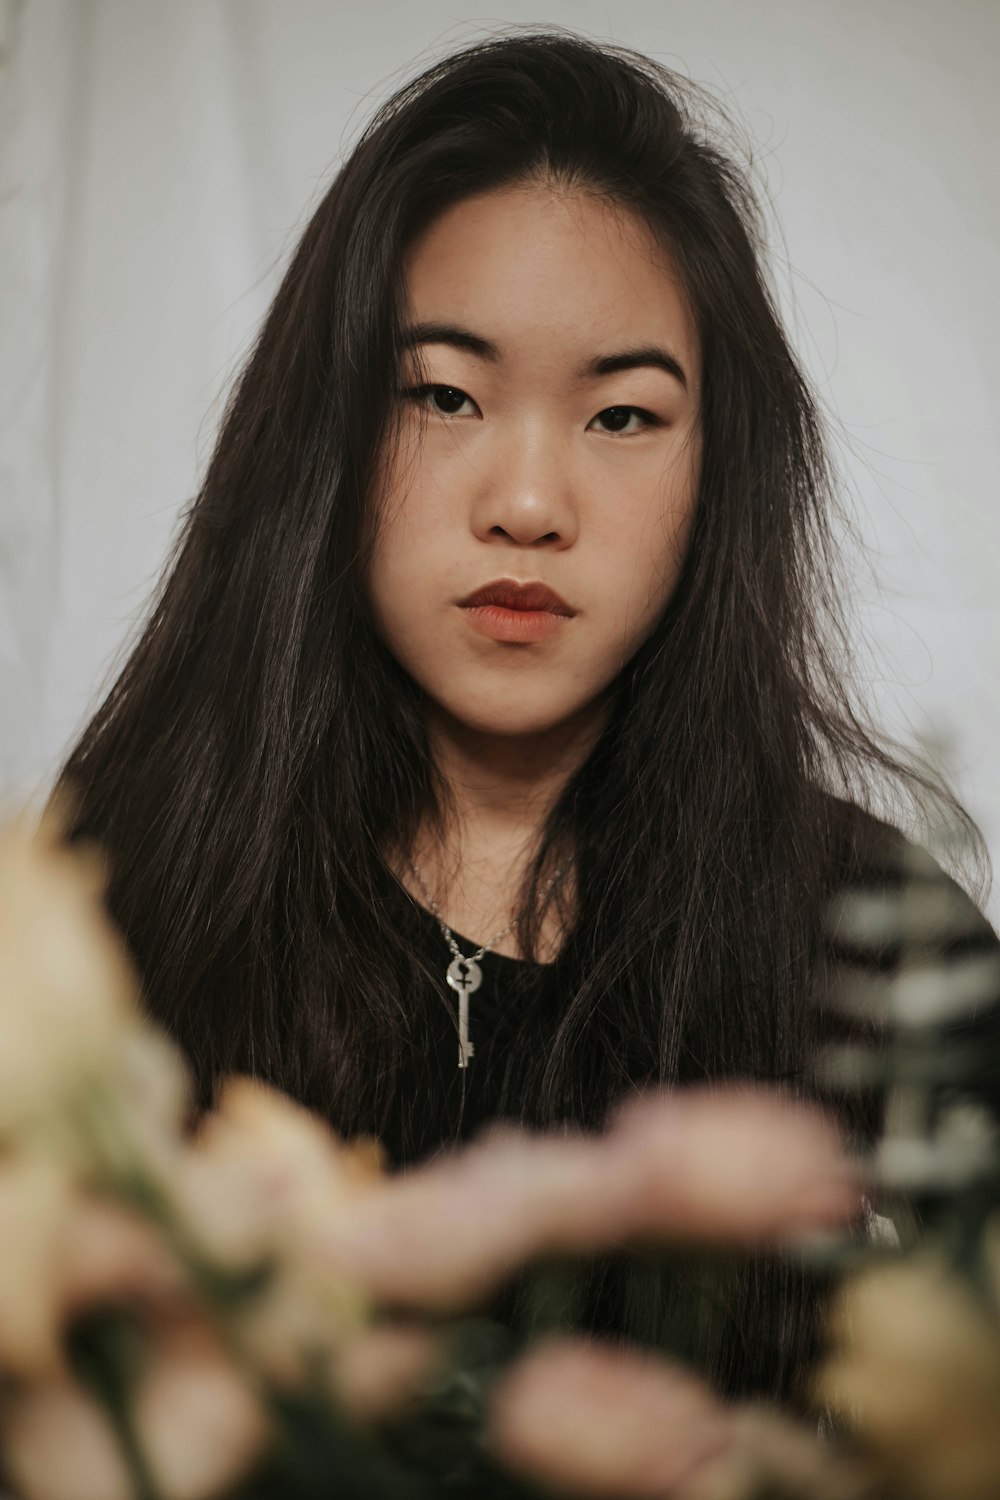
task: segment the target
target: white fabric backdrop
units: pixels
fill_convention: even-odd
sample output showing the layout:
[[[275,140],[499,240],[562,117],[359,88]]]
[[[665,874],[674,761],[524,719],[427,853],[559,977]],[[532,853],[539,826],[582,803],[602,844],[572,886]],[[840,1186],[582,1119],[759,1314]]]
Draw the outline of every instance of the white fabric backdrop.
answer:
[[[506,22],[554,22],[639,47],[715,88],[750,130],[784,236],[776,241],[779,281],[795,340],[837,425],[841,462],[879,569],[879,591],[859,575],[861,625],[873,644],[869,690],[885,721],[908,736],[932,729],[950,741],[952,775],[997,856],[1000,851],[1000,625],[995,584],[1000,575],[997,292],[1000,7],[982,0],[669,0],[545,3],[528,12],[497,0],[487,8],[429,0],[355,5],[284,0],[0,0],[0,791],[19,796],[44,785],[96,699],[140,615],[184,503],[196,490],[225,392],[310,206],[376,103],[421,64]]]

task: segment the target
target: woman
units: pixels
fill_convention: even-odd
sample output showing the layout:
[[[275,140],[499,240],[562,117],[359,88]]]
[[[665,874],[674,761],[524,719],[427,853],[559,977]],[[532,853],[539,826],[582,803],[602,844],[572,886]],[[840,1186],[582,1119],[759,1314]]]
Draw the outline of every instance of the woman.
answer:
[[[309,224],[229,404],[215,452],[141,640],[62,771],[79,796],[78,832],[99,838],[112,855],[111,905],[144,974],[150,1008],[187,1049],[206,1103],[222,1073],[248,1071],[284,1087],[347,1133],[378,1134],[396,1167],[419,1161],[495,1117],[597,1128],[614,1102],[646,1085],[749,1078],[811,1093],[810,1059],[831,1025],[815,996],[829,952],[821,919],[827,894],[846,880],[890,878],[901,841],[866,809],[876,776],[909,795],[934,788],[902,767],[860,723],[842,675],[827,463],[815,406],[779,323],[762,269],[760,229],[748,185],[709,134],[693,87],[640,55],[557,31],[505,36],[457,52],[406,86],[376,114]],[[761,1259],[726,1293],[619,1258],[595,1260],[584,1322],[596,1331],[654,1343],[685,1309],[691,1335],[683,1347],[722,1392],[792,1396],[811,1341],[811,1288],[789,1269]],[[716,1297],[718,1318],[691,1314]]]

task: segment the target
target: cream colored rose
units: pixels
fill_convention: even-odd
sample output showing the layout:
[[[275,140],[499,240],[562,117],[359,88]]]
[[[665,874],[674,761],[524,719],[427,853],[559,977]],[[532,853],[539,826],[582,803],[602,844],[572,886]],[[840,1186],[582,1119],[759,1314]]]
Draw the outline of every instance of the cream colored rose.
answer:
[[[279,1092],[248,1078],[232,1078],[222,1087],[217,1109],[205,1118],[195,1139],[178,1164],[171,1191],[176,1211],[203,1250],[221,1266],[246,1270],[267,1262],[272,1276],[260,1295],[241,1309],[236,1326],[242,1350],[253,1366],[280,1383],[295,1384],[318,1359],[331,1370],[339,1347],[367,1324],[372,1304],[355,1279],[344,1273],[327,1251],[330,1228],[358,1196],[370,1192],[378,1180],[381,1157],[376,1143],[366,1140],[347,1146],[329,1126]]]
[[[56,1164],[43,1158],[9,1155],[0,1159],[0,1371],[30,1376],[53,1372],[61,1367],[61,1265],[74,1211],[73,1185],[65,1172]]]
[[[835,1352],[816,1377],[815,1399],[854,1424],[867,1447],[879,1459],[893,1485],[913,1500],[994,1500],[1000,1492],[1000,1329],[995,1318],[944,1264],[928,1253],[908,1261],[885,1264],[860,1273],[844,1287],[830,1319]]]
[[[58,1162],[29,1154],[0,1156],[0,1372],[24,1378],[47,1378],[64,1371],[63,1331],[68,1318],[102,1301],[127,1302],[137,1306],[172,1305],[189,1296],[183,1272],[153,1228],[116,1202],[83,1192]]]
[[[210,1500],[229,1491],[260,1458],[274,1434],[268,1416],[249,1383],[234,1365],[207,1324],[191,1319],[156,1328],[148,1363],[134,1391],[131,1412],[135,1434],[161,1500]],[[22,1500],[135,1500],[136,1490],[108,1415],[68,1374],[32,1386],[5,1400],[0,1411],[0,1425],[7,1468]]]
[[[272,1425],[245,1372],[238,1369],[208,1325],[194,1321],[187,1325],[163,1331],[157,1340],[155,1355],[136,1393],[133,1411],[137,1435],[162,1500],[205,1500],[224,1493],[243,1477],[266,1448],[272,1436]]]
[[[135,1491],[115,1434],[102,1407],[68,1377],[31,1387],[4,1402],[0,1417],[6,1471],[22,1500],[135,1500]]]
[[[58,1107],[68,1090],[78,1089],[82,1080],[103,1070],[122,1030],[134,1015],[138,993],[137,977],[121,941],[104,910],[105,867],[95,850],[70,848],[63,843],[62,814],[57,805],[34,828],[26,815],[8,824],[0,834],[0,1137],[12,1138]]]
[[[374,1142],[345,1145],[327,1124],[273,1088],[250,1078],[232,1077],[223,1084],[216,1109],[205,1117],[185,1156],[172,1189],[178,1206],[202,1243],[223,1263],[250,1265],[277,1248],[300,1255],[344,1206],[377,1182],[380,1158]]]

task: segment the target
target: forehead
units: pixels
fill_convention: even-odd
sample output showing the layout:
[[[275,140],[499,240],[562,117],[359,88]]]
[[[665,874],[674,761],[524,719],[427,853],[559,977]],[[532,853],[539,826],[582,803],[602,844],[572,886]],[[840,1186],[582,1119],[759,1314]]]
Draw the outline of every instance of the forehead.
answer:
[[[431,223],[410,247],[404,261],[406,296],[412,321],[447,321],[484,329],[512,363],[528,360],[550,364],[569,358],[577,365],[596,345],[647,342],[654,337],[671,345],[695,374],[699,367],[697,331],[688,301],[672,259],[639,217],[600,198],[543,186],[524,185],[476,195],[452,206]]]

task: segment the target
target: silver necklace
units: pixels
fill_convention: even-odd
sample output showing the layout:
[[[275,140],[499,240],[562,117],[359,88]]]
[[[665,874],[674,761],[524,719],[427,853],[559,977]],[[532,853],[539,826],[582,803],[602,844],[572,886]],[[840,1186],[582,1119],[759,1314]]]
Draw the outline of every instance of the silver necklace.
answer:
[[[479,960],[514,928],[514,919],[472,955],[463,955],[450,928],[444,920],[436,903],[427,888],[415,864],[407,858],[407,864],[417,883],[431,912],[435,916],[453,955],[446,972],[446,982],[459,995],[459,1047],[458,1068],[465,1069],[476,1051],[469,1035],[469,997],[481,987],[482,973]],[[564,872],[565,867],[561,866],[550,879],[545,889],[546,904],[556,882]]]

